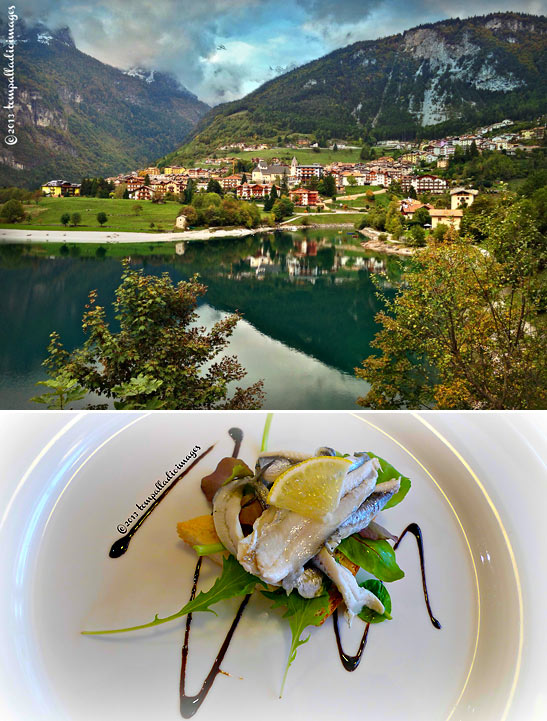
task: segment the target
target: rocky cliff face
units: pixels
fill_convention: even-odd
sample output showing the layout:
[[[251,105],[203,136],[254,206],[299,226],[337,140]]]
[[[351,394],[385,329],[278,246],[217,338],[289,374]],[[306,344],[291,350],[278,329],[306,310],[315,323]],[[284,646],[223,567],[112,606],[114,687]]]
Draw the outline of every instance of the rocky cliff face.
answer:
[[[17,86],[15,107],[17,144],[9,148],[4,145],[0,150],[0,184],[33,187],[52,178],[62,177],[75,182],[85,175],[108,175],[147,164],[183,141],[209,108],[170,76],[162,73],[125,73],[87,56],[76,48],[67,28],[53,31],[43,26],[26,27],[20,22],[16,58],[16,74]],[[0,22],[0,37],[6,35]]]
[[[450,20],[411,29],[402,34],[373,41],[358,42],[272,80],[241,100],[216,107],[198,124],[190,147],[181,150],[182,155],[197,148],[212,149],[219,141],[242,140],[255,134],[264,139],[293,132],[318,133],[332,137],[365,137],[369,132],[379,139],[390,137],[411,138],[417,134],[440,136],[448,132],[460,132],[471,126],[503,119],[508,116],[514,119],[532,117],[546,111],[547,17],[514,13],[498,13],[489,16]]]

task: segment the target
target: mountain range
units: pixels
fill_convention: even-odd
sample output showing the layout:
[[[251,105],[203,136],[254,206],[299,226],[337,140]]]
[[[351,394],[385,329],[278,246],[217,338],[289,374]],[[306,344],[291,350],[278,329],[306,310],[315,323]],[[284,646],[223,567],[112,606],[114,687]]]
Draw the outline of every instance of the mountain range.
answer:
[[[15,108],[17,144],[10,147],[2,143],[0,147],[0,185],[14,185],[31,188],[56,177],[76,182],[83,176],[97,176],[114,174],[146,165],[182,143],[209,107],[168,74],[134,68],[125,72],[96,60],[77,49],[67,28],[53,31],[42,25],[27,27],[19,20],[15,58],[16,100]],[[0,21],[0,37],[7,37],[7,26]],[[7,91],[7,83],[2,83],[4,95]]]
[[[55,177],[77,182],[81,177],[115,174],[148,164],[161,157],[172,164],[198,158],[232,142],[263,140],[273,142],[298,134],[322,140],[336,138],[367,142],[388,138],[439,137],[510,117],[514,120],[535,118],[547,110],[547,17],[509,12],[465,19],[453,19],[425,25],[386,38],[357,42],[274,78],[240,100],[210,108],[168,74],[137,67],[121,71],[77,50],[67,27],[53,31],[42,25],[27,26],[20,20],[16,50],[16,146],[0,145],[0,184],[33,187]],[[0,19],[0,37],[7,37],[6,23]],[[5,99],[8,82],[2,84]]]
[[[272,139],[297,133],[326,138],[382,139],[391,138],[439,137],[503,119],[529,119],[546,111],[547,17],[508,12],[464,19],[452,19],[424,25],[382,39],[357,42],[295,69],[264,84],[242,99],[217,106],[200,120],[189,143],[168,156],[170,163],[186,157],[197,157],[231,141]]]

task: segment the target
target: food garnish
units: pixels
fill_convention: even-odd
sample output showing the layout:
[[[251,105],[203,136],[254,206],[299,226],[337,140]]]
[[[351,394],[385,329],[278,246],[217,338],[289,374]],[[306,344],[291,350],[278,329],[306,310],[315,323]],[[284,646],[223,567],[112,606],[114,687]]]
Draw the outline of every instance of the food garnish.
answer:
[[[191,598],[179,611],[162,618],[156,614],[152,621],[127,628],[99,631],[83,631],[85,635],[121,633],[153,627],[187,616],[181,676],[181,714],[186,717],[193,715],[208,693],[251,594],[257,590],[272,603],[272,609],[282,608],[291,630],[292,639],[281,688],[283,693],[289,668],[295,660],[298,648],[309,641],[310,635],[304,636],[305,628],[321,625],[332,614],[340,657],[345,668],[351,672],[357,667],[367,640],[369,625],[392,619],[391,597],[385,585],[403,578],[404,573],[397,563],[395,550],[407,531],[415,535],[420,553],[424,596],[431,622],[437,629],[441,626],[432,614],[426,589],[421,530],[411,523],[398,538],[378,522],[377,514],[400,503],[409,491],[412,482],[383,459],[371,452],[340,453],[329,447],[321,447],[312,456],[291,451],[267,452],[266,447],[271,419],[269,415],[254,471],[237,456],[242,439],[240,429],[229,429],[236,443],[233,456],[221,459],[214,472],[202,479],[201,489],[212,504],[212,514],[180,522],[177,526],[179,537],[194,549],[198,557]],[[187,696],[184,691],[188,643],[192,613],[205,611],[215,613],[214,606],[225,599],[244,597],[213,667],[197,696]],[[343,609],[349,624],[357,616],[366,623],[358,654],[352,658],[343,652],[338,629],[338,607]],[[195,595],[203,556],[223,565],[222,571],[210,589]]]

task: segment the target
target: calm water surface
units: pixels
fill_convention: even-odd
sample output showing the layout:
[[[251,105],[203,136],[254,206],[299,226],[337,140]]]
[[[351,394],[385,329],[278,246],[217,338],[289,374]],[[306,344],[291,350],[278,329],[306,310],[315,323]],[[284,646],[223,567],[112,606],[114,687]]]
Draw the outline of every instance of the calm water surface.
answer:
[[[0,343],[0,408],[42,408],[28,399],[41,390],[34,383],[46,378],[42,365],[50,331],[57,330],[66,348],[71,349],[82,343],[81,317],[90,289],[98,289],[100,304],[109,308],[121,276],[121,257],[130,256],[133,266],[155,274],[168,271],[175,282],[199,272],[209,290],[199,308],[200,322],[209,327],[227,312],[238,310],[245,316],[234,333],[227,354],[236,354],[248,372],[244,385],[261,378],[265,379],[266,408],[291,409],[339,409],[356,407],[356,398],[367,391],[366,383],[355,378],[352,370],[371,352],[369,345],[377,329],[373,318],[380,307],[370,275],[382,269],[395,281],[401,271],[396,260],[370,256],[358,259],[351,270],[344,267],[348,253],[337,246],[347,238],[335,231],[308,231],[297,233],[280,233],[199,243],[156,246],[94,246],[0,245],[0,296],[2,312]]]

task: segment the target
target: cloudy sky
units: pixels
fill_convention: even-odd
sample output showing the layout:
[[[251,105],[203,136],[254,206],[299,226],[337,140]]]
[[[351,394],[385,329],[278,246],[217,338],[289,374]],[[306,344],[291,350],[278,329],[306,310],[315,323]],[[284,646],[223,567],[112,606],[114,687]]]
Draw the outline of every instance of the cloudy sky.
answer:
[[[506,9],[545,15],[547,0],[461,0],[456,4],[445,0],[275,0],[20,0],[16,4],[18,15],[30,22],[40,19],[52,28],[68,25],[78,48],[106,63],[125,69],[136,66],[172,72],[188,88],[204,101],[213,104],[239,98],[274,76],[355,41],[380,37],[397,33],[421,23],[432,22],[457,15],[463,18]]]

